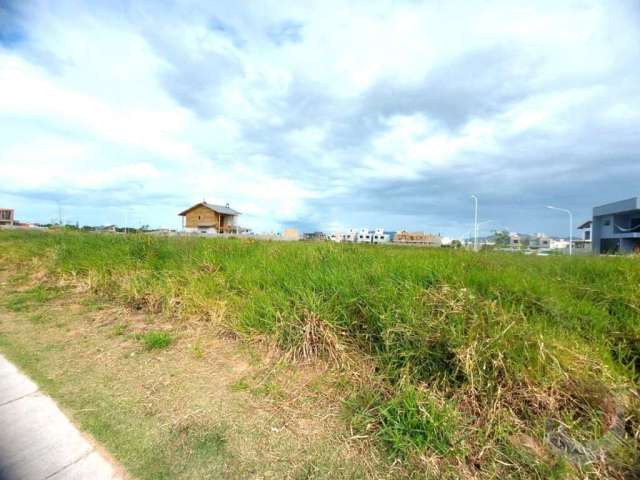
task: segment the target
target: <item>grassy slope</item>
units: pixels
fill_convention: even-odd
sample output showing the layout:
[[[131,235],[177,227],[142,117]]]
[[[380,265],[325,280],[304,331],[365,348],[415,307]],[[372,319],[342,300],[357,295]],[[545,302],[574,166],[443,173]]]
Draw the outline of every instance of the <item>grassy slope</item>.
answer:
[[[400,459],[409,471],[469,476],[531,478],[597,475],[621,478],[639,474],[637,370],[640,366],[640,264],[633,258],[545,258],[358,245],[259,243],[244,241],[2,232],[0,247],[20,259],[45,258],[50,271],[86,284],[97,293],[139,309],[160,312],[179,323],[187,319],[212,322],[249,339],[263,337],[274,340],[294,360],[322,358],[340,365],[349,384],[344,416],[357,433],[376,436],[392,458]]]

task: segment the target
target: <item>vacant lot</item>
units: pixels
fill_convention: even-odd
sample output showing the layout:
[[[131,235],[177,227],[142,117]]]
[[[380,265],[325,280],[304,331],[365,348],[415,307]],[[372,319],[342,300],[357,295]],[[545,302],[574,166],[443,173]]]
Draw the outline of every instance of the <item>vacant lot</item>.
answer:
[[[130,470],[139,478],[266,477],[316,478],[375,477],[635,478],[640,475],[638,374],[640,367],[640,264],[636,258],[534,258],[515,255],[352,245],[290,243],[58,233],[0,232],[0,263],[3,267],[0,349],[29,372]]]

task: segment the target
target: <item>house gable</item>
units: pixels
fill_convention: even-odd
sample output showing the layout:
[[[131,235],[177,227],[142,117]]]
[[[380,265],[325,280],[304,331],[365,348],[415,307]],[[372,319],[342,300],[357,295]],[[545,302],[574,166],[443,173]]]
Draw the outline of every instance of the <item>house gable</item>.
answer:
[[[210,227],[217,227],[220,222],[220,214],[210,209],[203,205],[197,205],[184,213],[185,219],[185,227],[189,228]]]

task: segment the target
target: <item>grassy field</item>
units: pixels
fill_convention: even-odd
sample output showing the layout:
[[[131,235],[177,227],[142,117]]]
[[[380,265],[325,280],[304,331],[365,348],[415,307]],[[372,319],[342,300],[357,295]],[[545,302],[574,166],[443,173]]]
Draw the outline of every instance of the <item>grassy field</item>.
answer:
[[[4,309],[10,312],[0,325],[0,349],[35,376],[73,413],[84,407],[61,393],[73,378],[64,365],[75,354],[78,367],[99,366],[91,386],[96,407],[87,426],[136,477],[161,478],[144,466],[154,455],[129,455],[118,448],[118,436],[101,435],[90,421],[102,422],[109,411],[136,424],[140,402],[151,402],[161,417],[164,406],[155,392],[133,395],[136,383],[117,383],[118,372],[130,367],[138,377],[159,368],[150,358],[158,354],[198,386],[212,374],[197,361],[217,348],[213,343],[229,338],[256,357],[256,366],[229,381],[227,404],[259,393],[259,403],[295,405],[283,416],[340,408],[331,427],[301,428],[285,442],[288,461],[281,464],[274,478],[414,477],[455,478],[640,478],[640,400],[637,393],[640,368],[640,261],[636,258],[610,257],[603,258],[529,257],[507,254],[353,245],[255,242],[251,241],[62,233],[0,232],[0,265],[5,265]],[[245,446],[229,458],[220,453],[228,446],[230,425],[247,415],[239,413],[222,428],[212,413],[191,435],[137,424],[135,432],[153,432],[169,457],[183,465],[182,478],[203,478],[203,467],[222,457],[212,475],[265,478],[254,449]],[[105,320],[86,322],[87,308],[76,314],[72,327],[62,318],[73,309],[62,307],[56,321],[47,320],[51,303],[75,296],[123,311]],[[70,350],[64,339],[81,327],[81,338],[108,343]],[[259,373],[264,365],[273,365],[281,373],[268,389]],[[244,424],[231,443],[251,443],[252,424]],[[326,458],[327,445],[342,442],[345,454]],[[60,379],[43,373],[45,365],[60,365]],[[115,361],[100,363],[117,343]],[[145,328],[136,328],[136,314],[147,318]],[[149,438],[139,438],[138,449],[150,448]],[[130,364],[132,351],[148,361]],[[120,396],[109,395],[112,382],[119,384]],[[312,442],[305,440],[310,431],[321,431]],[[174,385],[171,396],[185,397]],[[73,392],[89,390],[78,384]]]

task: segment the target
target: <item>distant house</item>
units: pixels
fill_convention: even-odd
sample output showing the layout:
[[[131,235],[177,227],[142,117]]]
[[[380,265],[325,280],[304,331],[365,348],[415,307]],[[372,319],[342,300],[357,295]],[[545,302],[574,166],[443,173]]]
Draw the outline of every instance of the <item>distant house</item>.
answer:
[[[345,242],[352,243],[357,241],[358,231],[355,229],[352,228],[348,229],[346,233],[342,234],[341,235],[342,239],[341,241]]]
[[[550,249],[559,250],[564,250],[568,249],[570,241],[563,239],[552,239],[550,245]]]
[[[0,209],[0,225],[6,225],[13,226],[14,224],[14,210],[12,209]]]
[[[518,233],[514,233],[509,236],[509,246],[512,248],[517,249],[521,247],[522,245],[522,240],[519,234]]]
[[[294,241],[300,240],[301,236],[298,230],[294,228],[285,228],[283,232],[282,237],[287,240]]]
[[[640,253],[640,196],[629,199],[594,207],[591,229],[592,247],[594,254],[607,253]]]
[[[393,241],[395,243],[402,244],[417,245],[439,247],[442,245],[442,238],[438,235],[434,235],[422,232],[414,232],[400,231],[395,234]]]
[[[589,220],[578,226],[578,230],[582,230],[582,240],[586,242],[591,242],[592,238],[592,227],[593,221]]]
[[[530,239],[529,248],[534,250],[545,249],[550,249],[551,247],[552,239],[544,234],[542,233],[537,233],[534,237]]]
[[[577,229],[582,231],[582,239],[574,239],[574,249],[581,251],[586,254],[592,250],[592,220],[589,220],[580,225]]]
[[[303,235],[303,239],[309,241],[323,241],[327,239],[327,237],[325,233],[320,231],[315,231],[317,232],[313,232],[305,233]]]
[[[391,237],[390,233],[386,232],[381,228],[379,228],[374,230],[372,239],[372,243],[375,244],[379,244],[388,243],[391,241]]]
[[[241,213],[231,208],[228,203],[224,206],[212,204],[203,201],[177,214],[183,217],[183,228],[189,230],[204,233],[238,233],[239,229],[236,223],[236,217]]]
[[[358,233],[356,239],[357,243],[371,243],[372,239],[372,236],[370,231],[366,228],[362,228]]]

